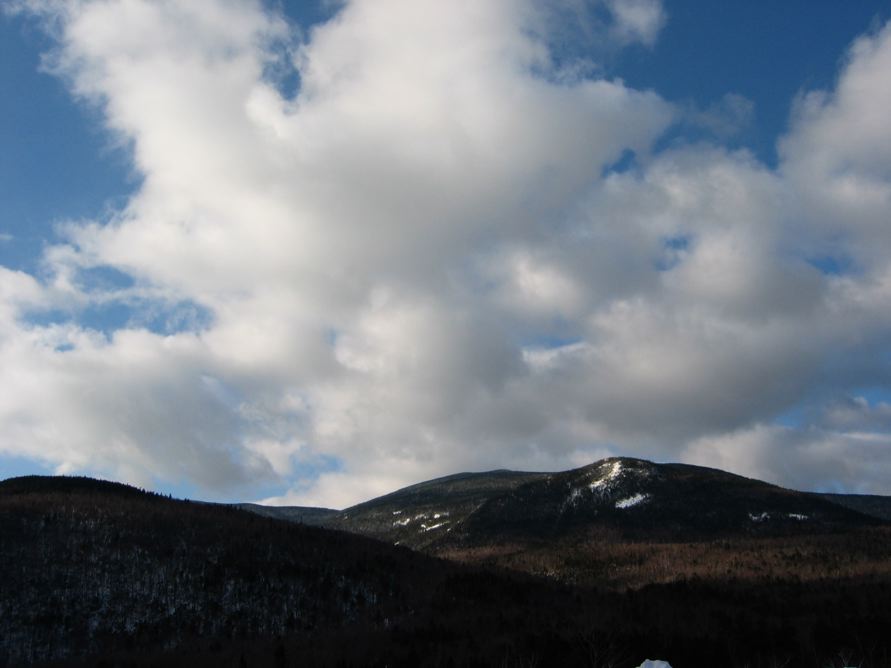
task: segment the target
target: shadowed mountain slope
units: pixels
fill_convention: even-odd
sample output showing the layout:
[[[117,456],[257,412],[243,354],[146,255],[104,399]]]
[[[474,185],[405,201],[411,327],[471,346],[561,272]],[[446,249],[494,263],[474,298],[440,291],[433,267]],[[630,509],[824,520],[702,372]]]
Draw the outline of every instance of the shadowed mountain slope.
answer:
[[[870,516],[887,521],[891,521],[891,497],[887,496],[873,495],[849,494],[819,494],[820,497],[831,502]]]
[[[0,481],[0,652],[0,665],[88,655],[115,646],[157,648],[179,646],[201,637],[272,637],[290,632],[377,621],[415,606],[406,584],[423,591],[422,582],[434,583],[444,569],[430,559],[359,536],[268,519],[226,506],[174,500],[119,484],[80,478],[34,476]]]
[[[628,540],[691,541],[733,536],[761,536],[823,533],[881,524],[881,520],[855,503],[849,504],[824,496],[790,490],[715,469],[681,464],[658,464],[634,458],[610,458],[573,470],[557,473],[526,473],[501,470],[484,473],[457,474],[414,485],[339,512],[312,518],[320,524],[427,551],[440,552],[460,547],[548,540],[564,540],[596,530],[609,530]],[[296,508],[286,511],[296,514],[302,511]]]
[[[437,542],[455,526],[459,525],[491,499],[510,493],[526,484],[547,478],[548,474],[499,470],[483,473],[465,473],[452,475],[413,485],[347,509],[325,521],[327,526],[374,537],[392,543],[402,544],[415,549],[427,548]]]
[[[55,665],[232,667],[251,666],[552,666],[585,665],[635,668],[647,657],[661,656],[678,666],[828,666],[841,649],[856,647],[855,665],[886,666],[891,653],[886,631],[891,617],[891,534],[885,526],[863,526],[830,534],[758,533],[693,543],[648,542],[613,531],[578,532],[570,520],[553,529],[553,517],[602,517],[647,506],[637,495],[669,493],[673,478],[691,473],[685,467],[664,469],[660,483],[644,463],[611,460],[564,474],[491,474],[449,477],[393,494],[387,504],[414,500],[431,508],[449,499],[454,508],[476,507],[464,517],[470,537],[491,533],[490,512],[505,518],[500,547],[454,547],[457,559],[485,566],[451,563],[360,536],[271,519],[221,505],[174,500],[118,484],[81,478],[30,477],[0,481],[0,667],[55,661]],[[741,498],[770,501],[763,513],[788,513],[806,509],[757,484]],[[548,580],[489,569],[487,564],[547,575]],[[541,513],[521,520],[518,509],[540,501]],[[710,480],[695,472],[708,499]],[[802,525],[783,516],[776,528]],[[534,537],[519,545],[515,532]],[[841,521],[828,512],[825,526]]]
[[[271,506],[249,503],[233,504],[237,508],[270,518],[295,522],[312,526],[322,526],[331,521],[341,513],[337,510],[317,507],[285,506]]]

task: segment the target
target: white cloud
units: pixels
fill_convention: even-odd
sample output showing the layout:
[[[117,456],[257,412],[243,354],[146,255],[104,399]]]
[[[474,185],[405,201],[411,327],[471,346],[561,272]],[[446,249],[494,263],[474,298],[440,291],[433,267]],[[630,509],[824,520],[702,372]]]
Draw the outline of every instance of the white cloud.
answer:
[[[753,101],[737,93],[728,93],[716,102],[701,110],[694,110],[690,112],[690,121],[694,124],[707,129],[720,139],[728,139],[746,129],[753,123],[755,115],[755,107]]]
[[[891,436],[887,433],[871,433],[836,431],[820,428],[800,429],[759,424],[739,431],[693,441],[682,456],[684,460],[733,471],[740,474],[798,489],[831,492],[890,494],[887,473],[891,465]]]
[[[565,79],[553,67],[539,4],[517,0],[466,2],[354,0],[300,41],[296,30],[254,1],[205,0],[191,4],[104,0],[62,4],[34,1],[26,4],[59,28],[54,67],[76,93],[101,106],[109,128],[132,145],[142,187],[113,219],[70,225],[45,255],[46,279],[5,270],[0,276],[1,449],[72,470],[100,471],[138,481],[187,479],[222,494],[257,481],[285,481],[293,488],[279,499],[340,506],[436,474],[491,467],[562,468],[613,452],[718,461],[745,471],[744,450],[799,461],[803,446],[786,446],[764,425],[817,389],[831,396],[877,380],[889,329],[887,239],[870,217],[889,210],[880,198],[868,205],[840,198],[821,208],[812,179],[835,179],[836,169],[808,166],[811,153],[824,165],[851,164],[873,187],[889,174],[883,155],[823,137],[873,111],[864,98],[891,87],[878,62],[889,41],[887,29],[858,43],[836,89],[796,117],[779,170],[769,170],[748,154],[700,144],[652,154],[655,141],[682,114],[656,95],[597,77]],[[210,313],[160,334],[132,324],[102,334],[72,322],[41,327],[29,314],[54,308],[69,311],[121,301],[163,311],[191,304]],[[649,45],[666,19],[659,3],[612,3],[616,23]],[[825,276],[806,261],[839,231],[863,273]],[[84,280],[85,269],[111,266],[135,278],[131,287],[99,289]],[[274,75],[296,66],[301,90],[290,98],[278,90]],[[618,174],[607,169],[629,150],[638,157],[632,169]],[[812,450],[830,461],[849,452],[846,445]],[[887,129],[871,124],[875,144],[887,141]],[[868,95],[849,80],[869,80]]]
[[[667,17],[661,0],[606,0],[606,6],[614,18],[613,32],[618,41],[626,43],[639,42],[651,47],[655,42],[659,33],[666,23]]]
[[[851,253],[864,266],[886,265],[889,237],[888,212],[891,207],[891,139],[883,111],[891,102],[891,85],[888,74],[891,69],[891,23],[875,33],[859,38],[850,49],[835,90],[805,92],[798,100],[794,112],[791,132],[780,144],[784,173],[802,199],[810,229],[809,239],[821,252]]]

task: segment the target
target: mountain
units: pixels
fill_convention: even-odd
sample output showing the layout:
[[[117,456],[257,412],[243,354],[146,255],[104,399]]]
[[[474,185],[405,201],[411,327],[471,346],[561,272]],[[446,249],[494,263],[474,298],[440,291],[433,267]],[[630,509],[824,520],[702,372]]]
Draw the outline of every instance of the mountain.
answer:
[[[776,535],[821,533],[880,524],[881,516],[844,496],[837,497],[794,491],[715,469],[681,464],[659,464],[635,458],[608,458],[577,469],[556,473],[527,473],[503,470],[453,475],[414,485],[338,512],[328,511],[312,518],[312,522],[431,552],[496,542],[552,541],[597,530],[609,530],[629,539],[684,541],[734,536]],[[308,509],[276,509],[277,513],[299,515]]]
[[[659,464],[635,458],[608,458],[568,472],[530,473],[501,470],[483,473],[457,474],[421,483],[323,517],[320,524],[461,562],[483,564],[547,577],[569,583],[613,587],[639,586],[686,577],[716,578],[715,569],[732,551],[737,577],[756,578],[767,572],[788,573],[790,559],[800,559],[799,568],[806,578],[818,578],[822,568],[819,555],[838,552],[840,536],[863,538],[865,531],[887,524],[875,510],[884,507],[874,499],[868,504],[845,496],[838,498],[791,490],[715,469],[681,464]],[[882,571],[880,559],[871,551],[852,551],[852,570]],[[803,557],[790,557],[790,545],[808,545]],[[677,565],[666,567],[680,552],[690,556]]]
[[[355,534],[271,518],[224,505],[176,500],[116,483],[85,478],[23,477],[0,483],[0,667],[26,665],[244,667],[269,666],[606,666],[636,668],[645,658],[662,657],[677,666],[828,666],[844,652],[852,665],[886,666],[891,653],[887,629],[891,619],[891,532],[885,524],[817,499],[818,503],[741,478],[730,500],[716,538],[692,506],[710,499],[727,474],[627,460],[610,460],[564,474],[517,474],[505,471],[455,476],[408,488],[352,516],[399,518],[413,504],[435,514],[445,507],[458,526],[441,534],[449,540],[429,550],[452,558],[445,560]],[[632,513],[661,506],[688,532],[682,541],[668,533],[647,539],[651,520],[622,524]],[[751,510],[771,517],[739,518],[736,510],[756,500],[766,503]],[[397,528],[424,536],[422,517]],[[524,520],[519,513],[538,504],[542,507]],[[787,514],[813,512],[806,522]],[[700,519],[686,520],[678,507]]]
[[[325,526],[370,536],[395,544],[400,544],[416,549],[431,548],[455,527],[460,525],[489,501],[511,492],[527,484],[547,478],[547,474],[498,470],[484,473],[463,473],[444,477],[414,485],[352,507],[326,519]]]

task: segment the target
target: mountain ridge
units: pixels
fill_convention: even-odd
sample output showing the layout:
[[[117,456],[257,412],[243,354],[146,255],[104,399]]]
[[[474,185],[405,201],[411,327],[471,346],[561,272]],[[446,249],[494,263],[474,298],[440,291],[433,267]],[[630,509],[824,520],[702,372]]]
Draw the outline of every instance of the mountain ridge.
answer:
[[[869,510],[882,507],[883,497],[870,496],[868,503],[846,495],[836,496],[793,490],[715,468],[675,463],[657,463],[632,457],[612,457],[562,472],[527,472],[504,469],[454,474],[420,482],[338,511],[326,511],[319,524],[434,553],[497,539],[562,537],[595,525],[625,532],[628,537],[657,536],[667,540],[711,538],[726,533],[762,534],[826,532],[850,526],[870,526],[891,519]],[[296,516],[301,507],[290,507]]]

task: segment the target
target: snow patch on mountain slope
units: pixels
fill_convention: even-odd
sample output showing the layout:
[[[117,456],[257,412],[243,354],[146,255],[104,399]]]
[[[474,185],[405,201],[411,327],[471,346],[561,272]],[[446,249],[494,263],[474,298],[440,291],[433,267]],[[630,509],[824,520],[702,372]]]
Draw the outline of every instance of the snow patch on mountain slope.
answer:
[[[614,484],[617,483],[623,472],[624,468],[620,460],[617,460],[612,463],[609,472],[590,482],[589,486],[589,490],[603,494],[607,493]]]
[[[646,502],[650,500],[650,495],[648,494],[637,493],[629,497],[618,500],[615,504],[616,509],[627,509]]]
[[[421,526],[420,532],[428,532],[442,527],[450,523],[447,519],[446,521],[441,522],[431,525],[427,525],[422,523]]]
[[[449,517],[450,511],[428,511],[416,514],[412,517],[404,517],[393,521],[392,526],[404,527],[413,522],[417,522],[421,520],[425,521],[431,518],[437,520]],[[436,525],[436,527],[423,528],[427,526],[423,522],[421,526],[423,531],[438,527],[443,523]],[[394,516],[399,515],[404,511],[399,510],[392,513]]]
[[[769,512],[761,512],[759,513],[749,513],[749,517],[751,521],[758,523],[764,522],[772,519],[773,515]],[[810,519],[810,516],[806,514],[796,513],[784,513],[784,518],[800,521],[805,521]]]
[[[620,459],[605,460],[585,477],[567,484],[567,494],[562,508],[576,507],[587,498],[600,503],[610,503],[619,508],[627,508],[650,500],[652,495],[641,491],[641,483],[656,474],[653,468],[642,462],[634,462],[630,464]]]

